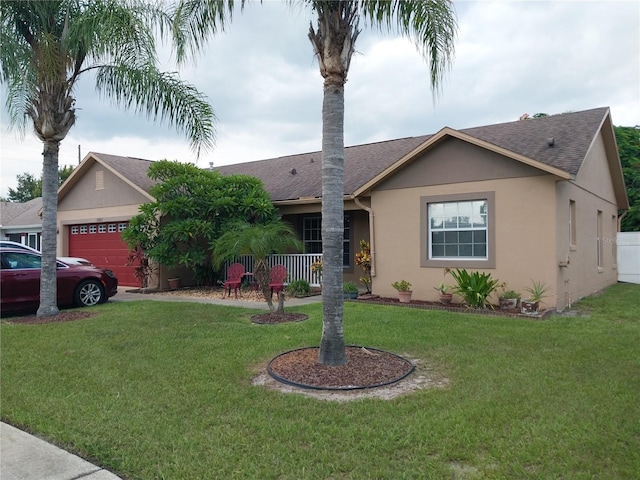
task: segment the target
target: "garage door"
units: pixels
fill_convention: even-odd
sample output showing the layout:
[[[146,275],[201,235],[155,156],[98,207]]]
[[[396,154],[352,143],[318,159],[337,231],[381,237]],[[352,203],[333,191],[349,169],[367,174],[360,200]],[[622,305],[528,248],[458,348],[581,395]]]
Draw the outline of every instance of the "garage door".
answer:
[[[127,246],[121,237],[121,232],[127,228],[129,222],[118,222],[116,223],[100,223],[71,225],[69,231],[69,256],[86,258],[96,266],[112,270],[118,278],[119,285],[140,287],[140,284],[134,274],[134,267],[126,265],[129,251]]]

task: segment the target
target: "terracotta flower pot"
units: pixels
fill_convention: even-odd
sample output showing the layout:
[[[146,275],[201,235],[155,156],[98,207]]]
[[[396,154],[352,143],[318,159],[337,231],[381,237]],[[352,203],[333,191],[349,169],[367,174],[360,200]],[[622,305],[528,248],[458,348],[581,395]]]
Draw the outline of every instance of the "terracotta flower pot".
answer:
[[[410,303],[412,294],[412,291],[398,291],[398,294],[400,303]]]
[[[439,296],[440,302],[445,305],[447,305],[451,303],[452,301],[453,294],[449,293],[443,294],[445,293],[440,293]]]
[[[175,290],[179,288],[180,286],[180,278],[171,278],[167,280],[168,282],[169,287],[171,290]]]

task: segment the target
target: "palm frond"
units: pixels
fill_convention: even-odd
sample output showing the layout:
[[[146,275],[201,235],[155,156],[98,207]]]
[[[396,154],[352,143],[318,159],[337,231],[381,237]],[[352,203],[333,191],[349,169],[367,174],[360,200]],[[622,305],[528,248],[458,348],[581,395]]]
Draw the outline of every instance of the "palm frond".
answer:
[[[180,80],[175,74],[160,72],[155,66],[147,64],[142,66],[117,65],[99,67],[96,79],[97,90],[125,107],[132,106],[138,113],[143,112],[154,120],[166,120],[172,126],[183,132],[189,137],[192,150],[199,156],[202,149],[207,150],[213,148],[215,115],[205,96],[192,85]]]
[[[181,0],[173,12],[174,22],[172,28],[173,37],[178,62],[183,62],[189,55],[193,56],[204,47],[209,34],[215,34],[225,29],[232,20],[235,2],[231,0]],[[244,8],[245,0],[241,0],[239,8]]]
[[[401,34],[411,39],[421,55],[428,64],[430,72],[430,82],[434,97],[439,93],[442,79],[452,63],[457,32],[457,23],[454,6],[452,0],[423,0],[417,1],[395,0],[391,1],[381,0],[359,0],[361,15],[373,26],[387,31],[395,29]]]

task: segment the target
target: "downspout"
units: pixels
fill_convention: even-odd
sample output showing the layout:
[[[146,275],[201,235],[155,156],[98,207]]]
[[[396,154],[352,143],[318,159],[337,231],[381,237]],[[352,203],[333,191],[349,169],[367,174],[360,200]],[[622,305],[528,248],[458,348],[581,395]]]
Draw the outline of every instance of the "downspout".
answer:
[[[629,210],[625,210],[622,214],[618,216],[617,232],[621,232],[621,224],[626,215],[628,214]]]
[[[371,263],[371,276],[374,277],[376,276],[375,263],[375,238],[374,231],[375,233],[374,222],[374,218],[375,216],[372,208],[366,206],[361,203],[358,197],[354,197],[354,201],[357,206],[362,209],[368,212],[369,216],[370,243]]]

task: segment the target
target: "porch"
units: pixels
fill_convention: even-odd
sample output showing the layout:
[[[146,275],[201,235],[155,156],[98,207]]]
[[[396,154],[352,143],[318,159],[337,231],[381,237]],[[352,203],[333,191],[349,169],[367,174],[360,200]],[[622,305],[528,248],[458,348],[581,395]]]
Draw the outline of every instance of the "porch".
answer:
[[[267,264],[271,267],[278,264],[285,266],[287,274],[286,284],[296,280],[306,280],[312,286],[317,287],[321,287],[321,274],[312,273],[311,266],[315,261],[322,261],[322,254],[313,253],[315,254],[285,254],[271,255],[267,257]],[[254,257],[250,255],[244,255],[239,257],[233,262],[226,263],[224,273],[227,279],[227,270],[230,263],[241,263],[244,267],[246,272],[254,272]]]

